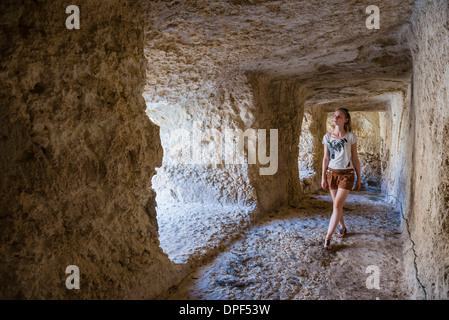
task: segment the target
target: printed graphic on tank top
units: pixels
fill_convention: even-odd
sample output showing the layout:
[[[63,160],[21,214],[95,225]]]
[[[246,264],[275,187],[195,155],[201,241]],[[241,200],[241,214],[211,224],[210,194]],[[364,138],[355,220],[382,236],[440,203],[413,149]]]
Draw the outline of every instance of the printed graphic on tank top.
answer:
[[[352,145],[358,140],[356,136],[352,132],[348,132],[346,135],[340,138],[335,138],[330,135],[330,133],[325,134],[323,138],[323,144],[327,145],[329,151],[330,157],[330,161],[328,165],[330,169],[344,170],[345,169],[354,169],[352,162]]]

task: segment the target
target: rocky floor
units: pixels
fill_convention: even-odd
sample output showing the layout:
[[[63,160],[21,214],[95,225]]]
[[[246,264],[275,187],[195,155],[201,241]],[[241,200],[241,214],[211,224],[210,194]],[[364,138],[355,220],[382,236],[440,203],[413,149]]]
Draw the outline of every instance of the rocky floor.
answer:
[[[354,192],[350,194],[344,206],[344,217],[349,233],[342,239],[334,237],[332,242],[333,248],[329,252],[322,247],[332,208],[332,200],[328,192],[323,192],[309,197],[302,202],[300,207],[282,209],[245,231],[239,239],[231,244],[226,250],[217,255],[215,259],[194,274],[168,298],[173,299],[291,299],[295,300],[344,299],[408,299],[407,290],[403,286],[402,244],[403,240],[400,227],[401,221],[400,212],[394,210],[392,206],[384,202],[379,194],[364,192]]]

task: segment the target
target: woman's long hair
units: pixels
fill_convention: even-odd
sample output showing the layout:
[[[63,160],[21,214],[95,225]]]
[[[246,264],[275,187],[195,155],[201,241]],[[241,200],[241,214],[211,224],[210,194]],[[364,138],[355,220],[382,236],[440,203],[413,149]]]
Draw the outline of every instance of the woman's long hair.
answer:
[[[348,123],[347,121],[344,125],[344,130],[347,132],[351,132],[352,129],[351,124],[351,117],[347,108],[339,108],[335,111],[340,111],[344,113],[346,118],[348,119]]]

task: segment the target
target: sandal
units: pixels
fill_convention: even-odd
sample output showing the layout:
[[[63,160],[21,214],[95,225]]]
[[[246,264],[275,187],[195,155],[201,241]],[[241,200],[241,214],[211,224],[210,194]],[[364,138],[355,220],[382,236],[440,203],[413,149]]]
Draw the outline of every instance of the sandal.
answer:
[[[331,243],[330,239],[325,239],[324,248],[328,250],[332,249],[331,248]]]
[[[346,233],[347,233],[347,228],[345,227],[343,228],[338,228],[338,231],[337,236],[341,238],[343,238]]]

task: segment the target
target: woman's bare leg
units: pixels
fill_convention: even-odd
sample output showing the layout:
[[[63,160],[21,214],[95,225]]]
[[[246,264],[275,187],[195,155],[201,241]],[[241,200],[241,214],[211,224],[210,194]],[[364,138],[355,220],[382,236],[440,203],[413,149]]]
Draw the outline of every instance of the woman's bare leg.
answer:
[[[330,191],[332,198],[333,203],[335,200],[335,199],[338,189],[330,189]]]
[[[330,189],[330,191],[332,198],[333,204],[335,201],[335,200],[338,189]],[[345,228],[343,214],[341,214],[341,217],[339,221],[338,221],[340,225],[340,226],[342,229]]]
[[[329,225],[328,232],[326,238],[327,239],[331,239],[332,236],[339,222],[342,227],[344,226],[343,215],[343,205],[347,197],[351,190],[347,190],[340,188],[337,190],[331,190],[331,196],[332,194],[333,200],[333,211]],[[335,192],[335,197],[332,193]]]

